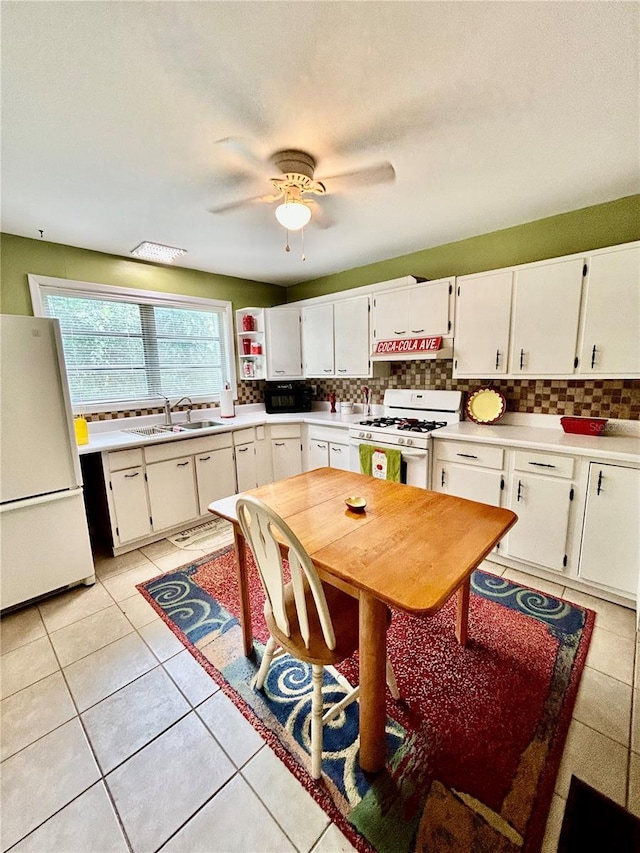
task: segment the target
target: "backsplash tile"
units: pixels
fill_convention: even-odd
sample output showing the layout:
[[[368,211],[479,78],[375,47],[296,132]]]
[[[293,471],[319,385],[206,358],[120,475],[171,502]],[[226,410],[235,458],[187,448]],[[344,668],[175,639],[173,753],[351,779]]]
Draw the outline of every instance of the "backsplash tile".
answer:
[[[362,386],[367,385],[373,392],[372,403],[381,404],[385,388],[423,388],[469,392],[490,385],[503,393],[507,401],[507,410],[513,412],[604,417],[614,419],[640,420],[640,380],[563,380],[557,379],[501,380],[459,380],[452,377],[452,360],[421,361],[415,360],[391,363],[391,376],[381,379],[309,379],[307,383],[316,385],[315,401],[327,401],[332,390],[339,401],[362,402]],[[238,381],[238,405],[264,402],[265,381]],[[132,410],[107,412],[85,415],[88,421],[96,421],[163,413],[163,408],[158,407]],[[213,403],[194,404],[193,409],[208,409]],[[181,407],[180,411],[186,411],[186,407]]]

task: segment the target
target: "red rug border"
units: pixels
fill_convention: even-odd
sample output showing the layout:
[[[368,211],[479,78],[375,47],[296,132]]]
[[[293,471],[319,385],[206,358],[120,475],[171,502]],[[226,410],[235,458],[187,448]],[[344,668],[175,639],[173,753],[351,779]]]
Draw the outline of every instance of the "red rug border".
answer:
[[[154,609],[163,621],[243,715],[260,734],[275,754],[302,785],[343,833],[354,847],[363,853],[378,853],[375,849],[347,820],[334,803],[327,791],[323,780],[315,781],[288,751],[277,737],[263,722],[223,676],[175,624],[147,591],[146,586],[169,574],[209,562],[235,549],[235,545],[231,544],[219,550],[163,572],[136,585],[137,589]],[[541,848],[551,803],[580,683],[594,628],[596,611],[563,598],[556,599],[585,612],[585,623],[554,736],[529,819],[529,838],[525,838],[522,853],[533,853]],[[523,587],[546,596],[551,594],[531,586]],[[502,577],[484,569],[478,569],[486,574],[496,577]],[[503,578],[518,587],[518,582]],[[545,802],[547,810],[543,813]]]

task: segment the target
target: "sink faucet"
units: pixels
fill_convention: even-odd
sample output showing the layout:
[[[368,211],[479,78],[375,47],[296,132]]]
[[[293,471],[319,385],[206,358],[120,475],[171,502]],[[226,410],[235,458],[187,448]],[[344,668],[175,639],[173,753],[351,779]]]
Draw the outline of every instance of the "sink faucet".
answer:
[[[192,399],[187,396],[183,396],[172,405],[168,397],[163,397],[164,401],[164,413],[165,417],[164,426],[173,426],[172,417],[172,410],[185,401],[189,403],[189,405],[193,405]],[[191,409],[187,409],[187,422],[191,422]]]

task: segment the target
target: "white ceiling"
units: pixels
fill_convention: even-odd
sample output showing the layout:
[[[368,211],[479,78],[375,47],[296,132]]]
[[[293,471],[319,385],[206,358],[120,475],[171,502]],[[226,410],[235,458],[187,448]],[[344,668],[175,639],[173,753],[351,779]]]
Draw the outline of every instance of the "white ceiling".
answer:
[[[639,4],[635,2],[279,2],[150,2],[2,2],[2,231],[61,243],[125,256],[143,239],[187,249],[176,265],[285,285],[640,192]],[[268,177],[230,145],[215,142],[233,136],[263,161],[279,148],[304,148],[317,159],[316,179],[390,160],[397,173],[396,183],[354,188],[319,202],[336,224],[321,230],[313,221],[304,232],[306,262],[301,260],[299,235],[291,235],[292,252],[285,253],[285,233],[272,214],[276,205],[258,204],[214,216],[206,208],[271,191]]]

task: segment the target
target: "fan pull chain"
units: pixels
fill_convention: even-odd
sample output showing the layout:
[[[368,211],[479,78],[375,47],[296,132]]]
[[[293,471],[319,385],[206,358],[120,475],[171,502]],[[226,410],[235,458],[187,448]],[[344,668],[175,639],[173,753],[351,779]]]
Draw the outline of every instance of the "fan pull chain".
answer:
[[[301,247],[302,251],[301,258],[303,262],[306,260],[305,252],[304,251],[304,226],[301,230]]]
[[[285,250],[286,252],[290,252],[289,238],[289,231],[290,230],[286,229],[286,243]]]

